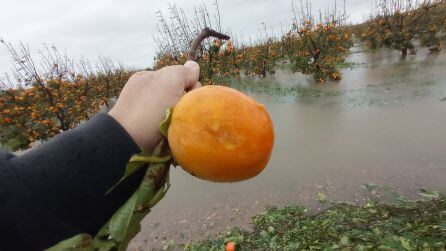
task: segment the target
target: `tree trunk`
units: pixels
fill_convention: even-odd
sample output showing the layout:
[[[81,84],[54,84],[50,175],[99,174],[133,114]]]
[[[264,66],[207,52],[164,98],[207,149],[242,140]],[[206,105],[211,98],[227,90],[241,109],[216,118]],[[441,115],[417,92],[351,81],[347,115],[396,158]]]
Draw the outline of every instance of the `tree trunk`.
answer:
[[[400,51],[402,51],[402,58],[406,58],[408,53],[408,49],[406,48],[404,48]]]

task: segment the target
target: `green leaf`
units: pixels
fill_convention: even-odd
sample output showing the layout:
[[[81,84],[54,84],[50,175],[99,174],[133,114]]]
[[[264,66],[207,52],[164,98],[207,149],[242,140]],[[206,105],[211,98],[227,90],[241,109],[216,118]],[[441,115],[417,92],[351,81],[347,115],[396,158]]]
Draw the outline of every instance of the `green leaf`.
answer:
[[[276,244],[278,237],[277,235],[276,235],[272,237],[269,241],[269,247],[274,250],[274,248],[278,245]]]
[[[65,240],[58,243],[54,246],[47,249],[45,250],[48,251],[52,251],[71,250],[80,250],[87,251],[94,250],[92,243],[93,243],[93,240],[91,236],[87,234],[80,234]]]
[[[397,204],[398,205],[409,205],[413,204],[413,201],[410,200],[394,191],[390,188],[386,187],[383,187],[383,190],[389,195],[393,202]]]
[[[325,204],[327,202],[327,198],[325,194],[321,192],[318,192],[318,200],[323,204]]]
[[[172,156],[168,155],[163,157],[151,156],[146,156],[142,154],[135,154],[137,155],[133,155],[127,164],[125,170],[123,177],[112,187],[106,192],[106,196],[108,194],[114,189],[124,180],[143,167],[150,163],[164,163],[170,160],[171,160]]]
[[[115,250],[117,243],[111,240],[101,240],[95,239],[94,242],[95,251],[97,250],[100,251],[108,251]]]
[[[163,163],[169,161],[172,157],[173,156],[169,155],[163,157],[151,156],[147,156],[140,154],[136,155],[133,155],[130,160],[129,162],[132,163],[142,163],[146,164],[151,163]]]
[[[165,113],[166,115],[164,120],[160,122],[159,128],[161,132],[162,135],[167,138],[168,134],[168,129],[170,125],[171,119],[173,108],[168,108]]]
[[[139,188],[138,192],[138,196],[136,204],[136,210],[140,211],[144,211],[148,208],[150,208],[150,203],[156,196],[161,190],[162,192],[166,183],[168,175],[166,177],[165,173],[169,171],[168,166],[164,166],[164,164],[153,164],[147,171]],[[157,184],[161,184],[163,185],[157,188]],[[161,179],[165,178],[165,180]]]
[[[446,211],[440,211],[439,214],[440,219],[442,220],[446,220]]]
[[[387,246],[385,245],[380,245],[378,248],[378,250],[385,251],[393,251],[396,249]]]
[[[112,189],[124,179],[132,174],[142,167],[150,165],[145,174],[138,188],[126,202],[125,204],[120,207],[100,230],[93,240],[91,236],[86,234],[78,235],[62,242],[50,249],[51,251],[68,250],[97,251],[112,251],[110,250],[125,251],[130,241],[140,230],[140,222],[150,211],[149,209],[162,199],[170,187],[169,178],[169,169],[171,162],[171,156],[160,157],[161,153],[168,152],[168,145],[166,139],[163,139],[153,152],[153,156],[149,156],[145,154],[140,154],[132,157],[127,166],[123,177]]]
[[[97,239],[107,239],[110,234],[109,230],[109,226],[108,222],[104,225],[103,225],[95,237]]]
[[[344,245],[342,246],[347,246],[349,243],[349,237],[344,235],[345,236],[342,236],[340,240],[340,244]]]
[[[150,208],[154,206],[164,195],[168,191],[169,171],[170,162],[165,162],[163,163],[151,163],[144,176],[138,190],[134,194],[136,199],[130,220],[127,225],[124,237],[119,242],[118,250],[126,250],[128,244],[139,232],[141,228],[140,225],[140,221],[150,212]],[[161,154],[157,150],[154,154]]]
[[[368,183],[364,185],[363,188],[364,188],[370,192],[381,188],[381,186],[374,183]]]
[[[224,243],[230,242],[234,242],[234,243],[238,244],[243,242],[245,238],[243,234],[244,233],[242,233],[238,231],[231,231],[228,236],[224,239]]]
[[[270,240],[270,235],[264,230],[262,230],[259,234],[262,239],[267,242],[268,241]]]
[[[441,196],[439,194],[429,193],[419,193],[417,194],[425,198],[426,199],[437,199]]]
[[[404,249],[409,250],[413,250],[415,249],[411,246],[410,241],[402,237],[400,239],[401,245],[402,245]]]
[[[157,204],[163,197],[164,199],[164,197],[168,191],[171,185],[169,175],[167,178],[167,181],[162,188],[163,189],[160,189],[154,197],[150,200],[149,205],[150,208]]]
[[[121,179],[109,189],[106,191],[105,195],[107,195],[114,189],[124,180],[132,174],[139,170],[141,168],[148,164],[144,162],[128,162],[126,166],[123,177],[121,177]]]
[[[109,225],[110,238],[117,242],[122,242],[126,236],[127,230],[133,214],[136,205],[138,194],[134,193],[128,201],[114,214],[110,220]]]
[[[435,199],[438,199],[442,198],[442,194],[437,191],[433,191],[423,188],[422,188],[420,193],[417,194],[429,200]]]

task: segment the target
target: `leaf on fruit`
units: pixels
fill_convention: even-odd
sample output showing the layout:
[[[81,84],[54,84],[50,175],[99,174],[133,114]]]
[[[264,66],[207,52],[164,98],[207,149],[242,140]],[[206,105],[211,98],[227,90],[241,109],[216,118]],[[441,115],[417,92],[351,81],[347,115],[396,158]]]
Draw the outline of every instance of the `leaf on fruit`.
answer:
[[[170,108],[166,110],[166,115],[164,120],[160,123],[159,127],[162,135],[167,138],[168,133],[168,129],[170,125],[171,119],[173,108]]]

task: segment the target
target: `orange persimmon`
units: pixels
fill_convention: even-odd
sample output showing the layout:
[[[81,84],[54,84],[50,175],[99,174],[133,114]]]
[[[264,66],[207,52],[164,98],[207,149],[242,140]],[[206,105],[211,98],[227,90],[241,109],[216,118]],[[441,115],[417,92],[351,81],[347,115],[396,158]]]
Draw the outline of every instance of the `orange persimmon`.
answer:
[[[228,242],[226,245],[226,251],[234,251],[236,250],[235,246],[236,248],[236,244],[233,242]]]
[[[233,182],[248,179],[257,175],[264,169],[270,158],[274,140],[273,124],[264,106],[248,96],[234,89],[222,86],[205,86],[184,94],[173,110],[171,123],[168,132],[168,140],[173,156],[182,168],[193,175],[203,179],[219,182]]]

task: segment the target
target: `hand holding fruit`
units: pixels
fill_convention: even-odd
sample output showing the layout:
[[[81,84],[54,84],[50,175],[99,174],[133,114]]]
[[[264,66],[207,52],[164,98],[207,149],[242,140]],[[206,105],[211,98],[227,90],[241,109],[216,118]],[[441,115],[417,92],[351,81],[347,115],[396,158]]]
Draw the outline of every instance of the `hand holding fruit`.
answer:
[[[198,81],[199,75],[199,65],[193,61],[189,61],[183,66],[179,65],[166,67],[157,71],[141,71],[134,74],[128,81],[122,91],[116,104],[108,113],[123,126],[138,146],[146,152],[150,154],[161,139],[161,135],[159,129],[159,123],[165,116],[166,109],[174,106],[185,92],[196,88],[201,85]]]
[[[220,182],[230,182],[248,179],[257,175],[262,171],[268,162],[271,153],[274,140],[274,134],[271,120],[264,107],[253,99],[238,91],[230,88],[219,86],[210,86],[184,94],[184,91],[189,91],[200,86],[199,81],[199,65],[194,61],[197,49],[205,38],[212,36],[222,39],[230,39],[225,35],[205,27],[192,43],[185,66],[170,66],[154,72],[139,72],[132,76],[123,90],[117,103],[110,113],[128,132],[145,153],[151,153],[153,149],[161,139],[161,135],[158,130],[159,122],[163,119],[165,110],[178,104],[174,109],[169,133],[168,142],[174,158],[186,171],[200,178]]]

